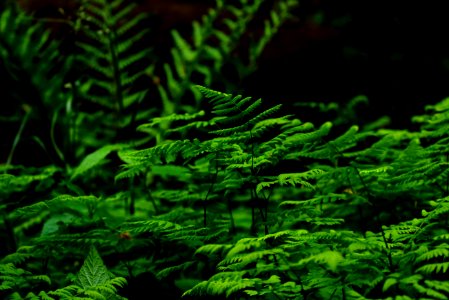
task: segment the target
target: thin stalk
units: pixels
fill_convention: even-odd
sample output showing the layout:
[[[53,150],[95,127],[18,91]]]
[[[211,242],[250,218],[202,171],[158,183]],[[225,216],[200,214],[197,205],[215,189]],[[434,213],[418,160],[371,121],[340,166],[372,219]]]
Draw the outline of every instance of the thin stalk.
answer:
[[[345,286],[342,286],[342,300],[346,300],[347,299],[346,295]]]
[[[219,170],[218,165],[217,158],[218,160],[218,153],[217,151],[215,158],[216,162],[215,167],[215,172],[211,181],[212,181],[211,185],[210,185],[205,197],[205,198],[203,201],[203,223],[204,227],[207,227],[207,200],[209,196],[212,191],[217,179]]]
[[[7,166],[11,164],[15,150],[19,142],[24,129],[27,122],[32,111],[32,109],[31,107],[27,107],[25,110],[25,115],[23,118],[18,131],[13,142],[10,152],[7,159],[6,164]],[[5,168],[5,172],[6,174],[6,170]]]
[[[77,149],[76,144],[76,112],[74,111],[74,107],[73,103],[76,98],[77,100],[77,84],[74,80],[70,83],[71,89],[71,97],[67,100],[66,105],[66,113],[68,121],[67,131],[68,135],[68,140],[66,144],[66,148],[65,150],[66,156],[66,160],[70,163],[75,161],[75,149]]]
[[[267,201],[265,201],[264,207],[262,207],[257,193],[256,186],[252,183],[251,193],[251,197],[253,204],[252,210],[254,231],[255,227],[255,214],[254,210],[257,205],[257,207],[260,213],[264,227],[264,232],[266,236],[268,234],[267,215],[268,208],[267,205]],[[257,175],[255,171],[254,164],[254,142],[252,132],[251,130],[249,131],[251,143],[251,177],[256,179],[257,181]],[[264,209],[265,211],[265,216],[264,213]]]
[[[269,234],[268,230],[267,219],[267,209],[268,211],[267,205],[264,205],[264,207],[262,207],[259,205],[257,205],[257,207],[261,216],[262,221],[264,224],[264,231],[265,235]],[[254,198],[255,201],[254,202],[258,204],[261,202],[257,194],[256,187],[254,186],[253,185],[252,190],[253,194],[255,195]],[[267,201],[264,202],[267,203]],[[265,209],[265,214],[264,212]]]
[[[154,198],[151,193],[151,192],[150,190],[148,194],[149,194],[150,203],[151,202],[154,208],[155,214],[158,215],[159,213],[159,209]]]
[[[53,115],[53,116],[51,124],[50,136],[51,142],[60,160],[64,163],[65,163],[65,158],[63,153],[58,146],[56,142],[55,135],[55,130],[58,117],[58,111],[57,109]]]
[[[235,231],[235,222],[233,217],[232,206],[231,200],[230,197],[226,197],[227,201],[228,212],[231,224],[231,232],[234,233]]]
[[[255,222],[256,222],[255,217],[256,219],[255,210],[255,202],[253,193],[253,189],[250,190],[250,194],[251,200],[250,198],[251,208],[251,215],[252,219],[251,226],[251,234],[255,234],[256,232],[255,227],[256,229]]]

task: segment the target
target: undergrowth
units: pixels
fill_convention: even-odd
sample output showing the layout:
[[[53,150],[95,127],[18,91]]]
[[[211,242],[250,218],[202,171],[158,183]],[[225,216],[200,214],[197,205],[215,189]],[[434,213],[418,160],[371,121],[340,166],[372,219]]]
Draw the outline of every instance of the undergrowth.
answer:
[[[359,127],[355,108],[367,98],[357,97],[344,104],[297,103],[298,109],[310,109],[324,114],[332,109],[338,113],[322,124],[313,124],[313,120],[300,120],[294,112],[287,115],[281,104],[269,105],[261,100],[234,92],[243,78],[257,71],[257,60],[282,25],[292,17],[296,0],[219,2],[199,21],[193,22],[190,38],[173,29],[172,61],[160,61],[153,50],[157,45],[145,45],[151,15],[136,12],[136,5],[126,1],[82,0],[75,18],[64,20],[72,33],[63,41],[54,38],[45,21],[25,13],[13,5],[6,5],[0,16],[0,69],[8,84],[2,95],[10,100],[1,112],[2,140],[8,148],[0,166],[0,240],[0,297],[7,299],[138,299],[149,293],[170,299],[447,299],[449,295],[448,271],[449,267],[449,98],[425,107],[424,115],[412,117],[418,130],[388,129],[388,115]],[[235,72],[230,78],[223,70],[232,67]]]

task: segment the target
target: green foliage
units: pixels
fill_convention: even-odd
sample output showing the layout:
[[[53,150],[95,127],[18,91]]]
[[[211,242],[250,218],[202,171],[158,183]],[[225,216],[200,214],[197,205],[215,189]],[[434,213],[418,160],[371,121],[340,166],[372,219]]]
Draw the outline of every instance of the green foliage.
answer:
[[[69,23],[75,39],[69,51],[60,45],[39,20],[8,4],[0,15],[0,57],[5,78],[30,90],[31,98],[11,87],[7,95],[20,100],[21,110],[1,119],[13,123],[15,132],[5,164],[0,165],[0,298],[9,299],[134,299],[149,291],[167,298],[218,299],[447,299],[449,295],[447,276],[449,269],[449,174],[448,99],[426,107],[427,114],[412,118],[421,127],[415,131],[386,129],[388,116],[364,126],[358,126],[357,106],[368,103],[365,96],[355,97],[345,105],[309,103],[294,105],[338,112],[337,116],[320,125],[298,119],[295,113],[284,115],[282,104],[268,105],[261,99],[229,93],[239,89],[239,81],[257,69],[257,59],[279,29],[290,18],[297,1],[220,1],[199,21],[193,22],[190,39],[174,29],[170,62],[158,60],[144,42],[149,33],[145,26],[150,15],[138,14],[134,2],[85,0]],[[26,158],[37,149],[45,153],[45,163],[28,165]],[[48,129],[43,134],[29,133],[33,124]],[[235,78],[224,73],[225,65],[236,69]],[[23,141],[30,141],[39,146],[23,150]],[[258,21],[264,26],[262,30],[250,33]],[[155,86],[148,86],[150,77]]]
[[[52,39],[49,31],[45,30],[42,24],[32,22],[29,16],[14,7],[9,6],[0,14],[0,58],[4,66],[14,79],[18,81],[24,80],[23,85],[36,91],[35,100],[29,99],[27,103],[38,109],[44,108],[37,106],[36,102],[48,109],[48,113],[52,112],[54,108],[67,101],[67,96],[62,90],[64,82],[64,74],[71,62],[69,58],[65,61],[59,51],[59,43]],[[54,73],[54,68],[59,65],[59,73]],[[39,64],[34,63],[37,56],[39,59]]]
[[[148,30],[142,29],[141,23],[145,20],[146,16],[142,14],[135,15],[136,3],[125,3],[120,0],[109,2],[110,1],[86,0],[82,4],[79,14],[81,31],[86,35],[86,40],[76,43],[83,51],[77,57],[78,61],[88,67],[93,69],[94,75],[82,81],[78,88],[83,97],[104,107],[123,113],[125,109],[142,101],[146,92],[133,89],[136,81],[145,74],[147,66],[137,71],[131,68],[136,65],[147,65],[144,59],[148,60],[150,54],[148,49],[135,49],[136,42],[144,38]]]

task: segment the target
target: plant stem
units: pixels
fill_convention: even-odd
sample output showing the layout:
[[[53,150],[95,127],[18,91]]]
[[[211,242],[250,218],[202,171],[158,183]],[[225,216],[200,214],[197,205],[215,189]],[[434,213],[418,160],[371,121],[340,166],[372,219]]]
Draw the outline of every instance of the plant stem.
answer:
[[[231,224],[231,230],[230,230],[233,234],[235,231],[235,224],[232,211],[232,205],[230,197],[226,197],[227,201],[228,211]]]
[[[218,156],[218,152],[216,152],[215,161],[216,162],[215,167],[215,172],[211,181],[212,181],[211,185],[210,185],[205,197],[205,198],[203,201],[203,226],[206,227],[207,227],[207,200],[209,196],[209,195],[212,191],[217,179],[219,170],[218,165],[218,160],[217,162]]]
[[[14,153],[17,146],[19,142],[23,131],[30,115],[32,111],[31,107],[27,107],[25,110],[25,115],[23,118],[18,131],[13,142],[10,152],[7,159],[6,164],[7,166],[11,164]],[[5,168],[5,172],[6,174],[6,170]]]

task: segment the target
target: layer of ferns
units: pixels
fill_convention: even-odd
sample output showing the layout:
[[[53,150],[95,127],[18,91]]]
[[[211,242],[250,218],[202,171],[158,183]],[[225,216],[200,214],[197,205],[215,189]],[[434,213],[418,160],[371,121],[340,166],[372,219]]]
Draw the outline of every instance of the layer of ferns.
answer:
[[[281,104],[270,106],[261,99],[235,93],[241,79],[256,71],[258,58],[282,25],[293,17],[296,0],[219,2],[199,21],[193,22],[191,40],[172,30],[171,61],[160,63],[151,49],[139,42],[152,33],[147,26],[150,15],[138,14],[133,3],[124,1],[86,0],[81,3],[75,19],[66,20],[73,33],[65,48],[46,28],[45,22],[23,12],[13,5],[5,5],[0,16],[0,69],[22,88],[7,94],[18,103],[15,114],[1,116],[0,122],[17,125],[8,158],[0,166],[0,201],[2,245],[0,249],[0,296],[7,299],[131,299],[138,288],[141,293],[169,293],[173,299],[447,299],[449,295],[448,273],[449,269],[449,99],[425,107],[424,115],[412,117],[418,130],[386,129],[385,117],[362,126],[341,121],[354,113],[354,109],[364,98],[356,97],[338,109],[338,115],[321,124],[299,119],[295,114],[286,114]],[[18,150],[26,139],[49,160],[43,164],[23,164]],[[223,66],[230,64],[236,69],[236,79],[222,75]],[[250,34],[253,22],[262,21],[264,31]],[[152,277],[137,288],[133,282],[145,275]],[[326,106],[313,103],[308,108],[326,111]],[[246,56],[242,57],[241,41],[246,39]],[[37,133],[27,129],[34,125],[44,130]]]

